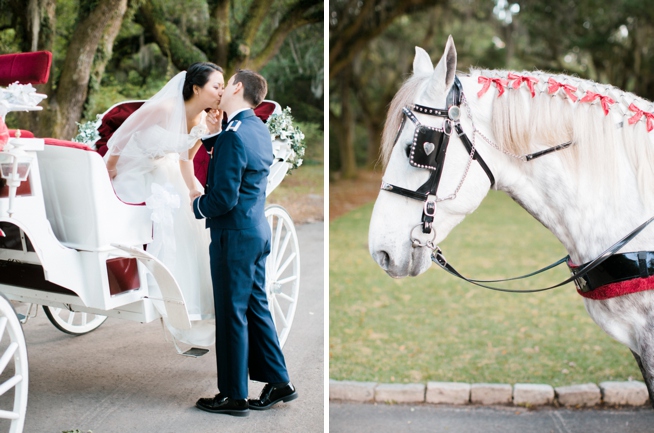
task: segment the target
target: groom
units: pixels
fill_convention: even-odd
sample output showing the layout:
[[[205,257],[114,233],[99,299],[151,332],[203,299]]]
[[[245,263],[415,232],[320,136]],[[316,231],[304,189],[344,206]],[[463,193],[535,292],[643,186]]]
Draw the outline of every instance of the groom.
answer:
[[[250,410],[265,410],[282,401],[286,402],[296,399],[298,395],[289,378],[273,321],[268,306],[265,288],[265,262],[270,250],[270,229],[264,214],[265,194],[269,169],[273,159],[271,138],[267,127],[254,113],[253,109],[263,100],[267,92],[267,82],[261,75],[249,70],[240,70],[228,81],[219,106],[229,117],[225,130],[216,135],[203,138],[203,143],[211,154],[205,194],[193,200],[192,205],[196,219],[205,218],[211,234],[210,257],[216,320],[216,348],[219,394],[212,398],[200,398],[195,406],[205,411],[246,417]],[[258,400],[248,400],[248,372],[251,379],[266,383]],[[208,125],[212,133],[220,130],[220,122],[210,116]]]

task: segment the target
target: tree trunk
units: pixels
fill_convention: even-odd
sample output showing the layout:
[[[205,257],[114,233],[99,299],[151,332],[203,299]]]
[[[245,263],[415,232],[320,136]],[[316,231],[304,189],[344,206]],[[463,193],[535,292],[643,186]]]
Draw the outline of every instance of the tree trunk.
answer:
[[[81,118],[82,110],[88,94],[88,86],[92,70],[95,53],[105,33],[105,29],[116,20],[121,21],[126,8],[126,0],[106,0],[98,4],[77,26],[73,34],[69,45],[56,92],[50,102],[51,112],[53,116],[51,135],[56,138],[71,139],[76,135],[76,127],[75,122]]]
[[[151,34],[164,55],[166,55],[178,70],[186,70],[192,63],[203,61],[207,61],[207,56],[190,41],[187,35],[183,33],[172,23],[167,18],[157,0],[146,0],[140,8],[141,16],[144,19],[142,23]]]
[[[212,11],[211,15],[213,23],[211,24],[212,28],[212,33],[214,37],[215,46],[214,57],[212,60],[222,67],[226,69],[229,56],[229,48],[231,43],[230,18],[230,0],[218,0]]]
[[[27,33],[22,37],[26,42],[26,50],[29,46],[30,51],[54,51],[54,44],[56,24],[56,4],[55,0],[30,0],[26,11]],[[49,130],[41,127],[42,119],[48,117],[48,112],[49,100],[47,98],[39,105],[43,107],[43,111],[14,113],[13,115],[17,117],[19,127],[30,131],[41,137],[47,136]],[[53,72],[54,68],[51,68],[50,78],[48,82],[44,84],[36,85],[37,92],[45,94],[50,98],[53,92]]]
[[[339,139],[339,153],[341,165],[341,172],[342,178],[347,179],[355,178],[357,174],[356,160],[354,146],[354,134],[355,122],[351,98],[352,98],[350,86],[351,84],[350,76],[352,72],[350,64],[347,68],[343,69],[340,78],[341,108],[340,128],[341,132]]]
[[[89,98],[99,90],[106,66],[112,57],[113,53],[113,48],[114,42],[121,28],[123,18],[127,9],[127,1],[122,1],[119,5],[120,9],[111,17],[107,24],[96,52],[91,74],[89,86]]]
[[[383,128],[383,123],[376,119],[384,119],[383,115],[380,117],[366,120],[366,125],[368,133],[368,141],[367,164],[369,167],[374,168],[380,161],[380,144]]]

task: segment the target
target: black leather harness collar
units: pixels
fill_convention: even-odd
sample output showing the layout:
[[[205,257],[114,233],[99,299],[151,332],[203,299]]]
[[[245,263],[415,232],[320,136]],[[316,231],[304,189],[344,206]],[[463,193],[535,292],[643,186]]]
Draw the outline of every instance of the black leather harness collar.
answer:
[[[608,258],[598,267],[578,277],[575,282],[577,288],[581,293],[586,293],[609,284],[631,280],[637,278],[646,278],[654,275],[654,252],[641,251],[637,252],[623,253],[614,255]],[[574,273],[585,265],[579,266],[573,266],[569,260],[567,263],[570,270]]]

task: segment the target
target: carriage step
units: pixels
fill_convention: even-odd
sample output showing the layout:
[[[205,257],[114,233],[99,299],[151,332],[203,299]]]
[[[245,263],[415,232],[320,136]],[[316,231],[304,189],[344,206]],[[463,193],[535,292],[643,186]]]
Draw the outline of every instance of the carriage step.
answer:
[[[207,349],[193,347],[185,352],[179,354],[185,356],[197,358],[206,354],[209,350]]]

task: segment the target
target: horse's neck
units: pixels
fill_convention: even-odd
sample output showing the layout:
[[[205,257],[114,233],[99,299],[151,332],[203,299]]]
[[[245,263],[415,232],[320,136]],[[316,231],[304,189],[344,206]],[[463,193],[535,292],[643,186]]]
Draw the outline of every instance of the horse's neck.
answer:
[[[545,226],[560,240],[576,263],[583,263],[591,260],[650,217],[642,204],[635,180],[624,179],[611,190],[595,183],[590,179],[575,175],[564,162],[561,155],[553,154],[527,162],[512,159],[493,149],[498,189],[503,190]],[[654,250],[653,237],[646,233],[638,237],[627,246],[624,251]],[[628,170],[624,176],[634,176]]]
[[[481,155],[490,165],[496,180],[497,189],[504,191],[553,233],[566,248],[574,262],[583,263],[593,259],[603,251],[654,215],[651,210],[646,210],[641,199],[635,175],[626,162],[626,155],[623,148],[617,148],[615,154],[606,157],[617,158],[617,166],[623,168],[619,170],[618,182],[613,183],[611,189],[599,184],[588,173],[592,173],[592,167],[587,167],[575,173],[574,167],[564,161],[564,150],[525,162],[504,154],[487,144],[477,135],[476,145]],[[474,100],[471,107],[475,117],[475,125],[486,137],[492,137],[489,123],[492,99]],[[649,228],[631,242],[623,251],[654,250],[654,228]],[[468,94],[477,88],[475,78],[467,80]],[[472,128],[469,122],[464,118],[464,126],[467,132]]]

